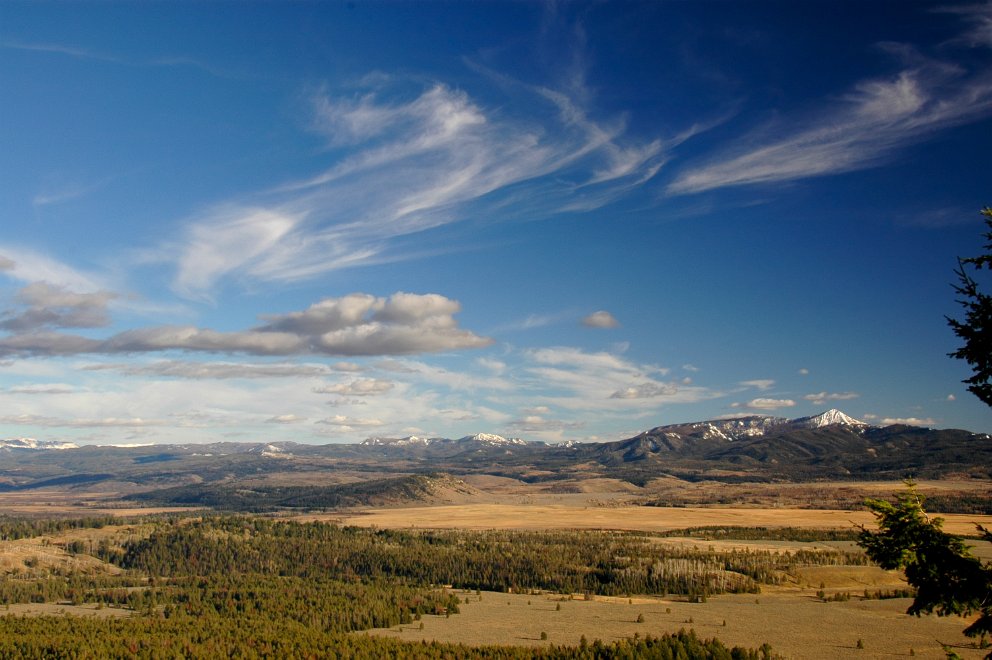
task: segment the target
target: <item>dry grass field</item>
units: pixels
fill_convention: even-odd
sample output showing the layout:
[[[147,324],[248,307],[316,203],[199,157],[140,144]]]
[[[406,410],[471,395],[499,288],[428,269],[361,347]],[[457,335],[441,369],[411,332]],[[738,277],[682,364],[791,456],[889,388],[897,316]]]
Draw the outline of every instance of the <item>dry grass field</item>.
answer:
[[[135,613],[129,609],[110,607],[101,608],[93,604],[73,605],[66,603],[32,603],[30,604],[12,604],[0,606],[0,614],[8,614],[18,616],[73,616],[107,618],[122,618],[131,616]]]
[[[346,525],[371,526],[386,528],[504,529],[527,530],[568,529],[601,529],[657,532],[700,526],[737,526],[798,527],[820,529],[849,529],[858,524],[872,526],[874,519],[868,511],[742,507],[593,507],[554,505],[499,504],[466,504],[456,505],[362,510],[354,513],[304,516],[303,518],[337,520]],[[975,523],[992,527],[992,515],[949,514],[945,516],[945,531],[960,534],[975,534]]]
[[[788,590],[752,595],[724,595],[711,597],[704,604],[652,598],[583,600],[580,595],[569,601],[557,595],[530,595],[483,592],[479,597],[474,592],[462,594],[468,602],[460,606],[461,613],[451,617],[425,617],[423,631],[418,623],[370,632],[406,640],[426,639],[474,644],[510,644],[515,645],[578,644],[583,635],[590,641],[597,638],[607,641],[647,634],[657,635],[690,628],[703,638],[716,637],[729,646],[757,647],[766,642],[784,657],[803,660],[870,659],[909,657],[912,651],[917,658],[945,658],[941,644],[963,645],[969,642],[960,632],[967,624],[962,618],[914,617],[905,614],[909,599],[833,602],[820,602],[810,590]],[[985,653],[971,648],[954,648],[964,658],[981,658]],[[541,641],[541,632],[547,633],[547,641]],[[856,648],[859,638],[865,648]]]
[[[50,518],[84,515],[126,517],[183,511],[189,511],[190,507],[147,507],[125,506],[120,502],[121,493],[114,491],[80,491],[65,489],[52,488],[18,492],[0,493],[0,513],[11,516],[45,517]]]

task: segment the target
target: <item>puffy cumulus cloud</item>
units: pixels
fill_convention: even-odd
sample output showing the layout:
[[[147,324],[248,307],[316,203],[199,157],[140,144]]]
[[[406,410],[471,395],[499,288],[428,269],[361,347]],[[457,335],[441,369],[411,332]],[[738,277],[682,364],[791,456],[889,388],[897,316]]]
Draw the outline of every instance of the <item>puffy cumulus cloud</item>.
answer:
[[[821,405],[829,401],[840,401],[856,399],[860,396],[858,393],[852,392],[829,393],[825,392],[820,392],[806,395],[802,398],[811,402],[816,405]]]
[[[389,298],[374,297],[366,294],[353,294],[337,299],[326,299],[301,312],[268,317],[268,323],[256,329],[256,334],[287,335],[306,339],[312,352],[333,355],[398,355],[484,347],[493,341],[459,329],[453,315],[461,310],[458,302],[437,294],[420,295],[400,292]]]
[[[224,332],[190,326],[160,326],[128,330],[101,340],[47,331],[19,332],[0,339],[0,355],[68,355],[78,353],[139,353],[176,350],[197,352],[236,353],[265,356],[290,355],[338,355],[345,356],[396,355],[448,351],[489,346],[492,340],[458,328],[453,315],[461,308],[457,302],[436,294],[420,295],[400,292],[389,298],[358,294],[322,300],[303,311],[264,317],[265,324],[248,330]],[[72,315],[67,315],[62,324],[72,320]]]
[[[15,266],[15,262],[11,259],[1,254],[0,255],[0,272],[13,270]]]
[[[879,420],[882,426],[896,425],[906,425],[933,428],[936,424],[935,419],[929,418],[906,417],[904,418],[883,418]]]
[[[946,398],[947,401],[951,402],[956,401],[956,396],[953,394],[948,394]]]
[[[334,394],[348,396],[372,396],[386,393],[390,391],[395,387],[395,383],[389,380],[377,379],[358,379],[347,383],[343,383],[329,386],[315,387],[312,391],[319,394]]]
[[[746,407],[753,409],[764,410],[771,410],[790,407],[794,407],[797,403],[793,400],[789,399],[756,398],[746,403]]]
[[[753,380],[743,381],[739,384],[744,387],[753,388],[761,390],[767,390],[774,386],[776,381],[771,379],[755,379]]]
[[[198,380],[207,379],[246,379],[271,378],[316,377],[325,376],[335,370],[335,364],[331,366],[307,364],[273,363],[195,362],[191,361],[168,360],[144,364],[136,364],[120,363],[83,365],[81,369],[89,371],[114,371],[127,376],[155,376]]]
[[[41,329],[70,328],[94,328],[108,326],[110,321],[107,309],[108,303],[118,296],[109,292],[77,293],[60,286],[52,285],[45,282],[35,282],[21,289],[16,296],[18,300],[25,308],[16,313],[8,311],[0,316],[0,329],[15,333],[29,332]]]
[[[582,319],[582,323],[585,327],[606,329],[615,328],[620,326],[619,322],[610,312],[599,310],[587,316]]]
[[[810,371],[806,368],[801,368],[796,372],[800,375],[809,375]]]

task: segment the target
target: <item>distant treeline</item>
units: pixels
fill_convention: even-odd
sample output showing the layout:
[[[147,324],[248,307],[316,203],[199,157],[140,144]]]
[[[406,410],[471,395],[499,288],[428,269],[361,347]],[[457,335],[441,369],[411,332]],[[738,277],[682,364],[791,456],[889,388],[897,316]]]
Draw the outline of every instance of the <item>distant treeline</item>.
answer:
[[[121,523],[110,516],[101,516],[63,519],[47,519],[14,517],[0,514],[0,541],[8,541],[54,534],[75,529],[98,529],[110,524]]]
[[[846,541],[854,541],[858,539],[860,530],[856,529],[814,529],[791,527],[774,528],[764,527],[732,526],[700,526],[664,531],[656,534],[662,537],[687,537],[700,538],[708,540],[776,540],[798,542]]]

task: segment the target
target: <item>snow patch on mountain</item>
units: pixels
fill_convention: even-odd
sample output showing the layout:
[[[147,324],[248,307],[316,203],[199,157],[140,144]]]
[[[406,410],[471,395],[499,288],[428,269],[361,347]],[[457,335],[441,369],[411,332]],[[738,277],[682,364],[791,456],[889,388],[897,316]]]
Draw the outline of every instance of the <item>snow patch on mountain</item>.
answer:
[[[0,449],[15,450],[15,449],[26,450],[56,450],[77,449],[80,447],[74,443],[69,442],[49,441],[38,440],[33,438],[21,437],[23,438],[14,438],[0,439]]]
[[[371,437],[359,443],[364,446],[389,446],[396,447],[419,446],[427,446],[440,440],[440,439],[413,435],[401,438],[393,438]]]

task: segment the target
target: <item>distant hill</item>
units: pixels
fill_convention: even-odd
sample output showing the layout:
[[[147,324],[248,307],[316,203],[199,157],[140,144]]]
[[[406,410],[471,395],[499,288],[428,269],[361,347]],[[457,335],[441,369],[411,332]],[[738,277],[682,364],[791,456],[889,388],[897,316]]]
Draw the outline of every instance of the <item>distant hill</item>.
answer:
[[[476,491],[460,480],[444,473],[435,473],[328,486],[250,486],[242,484],[210,484],[182,486],[136,494],[133,499],[163,505],[193,505],[225,510],[263,512],[281,509],[320,509],[361,506],[382,506],[443,501],[453,494],[471,494]]]

